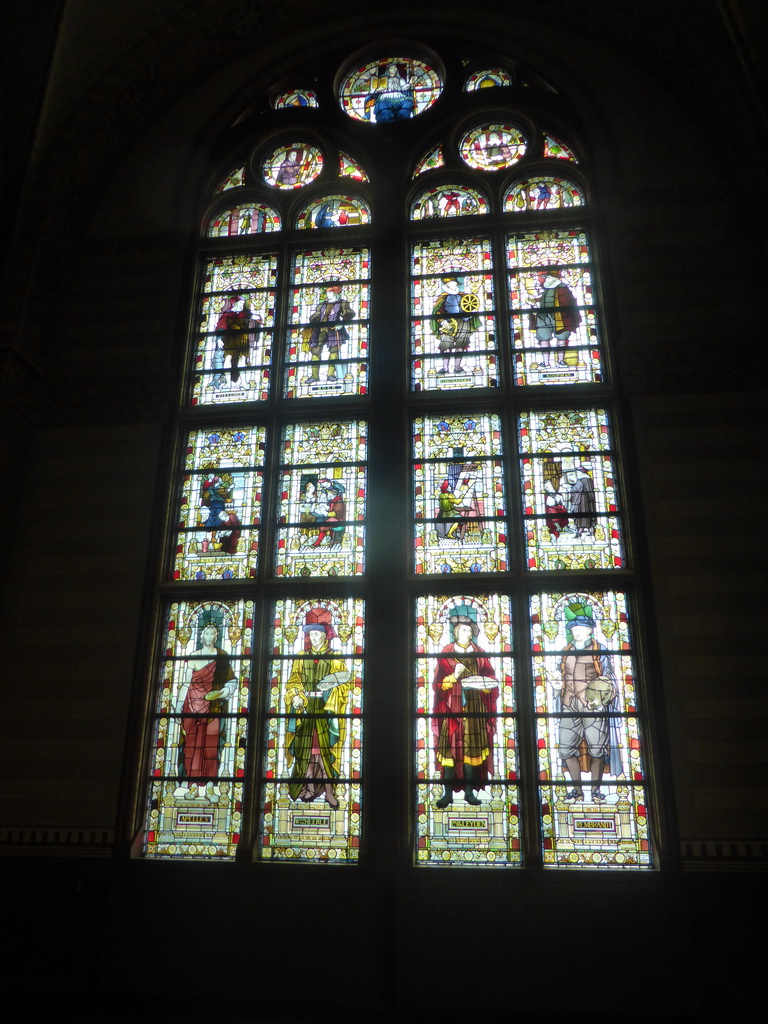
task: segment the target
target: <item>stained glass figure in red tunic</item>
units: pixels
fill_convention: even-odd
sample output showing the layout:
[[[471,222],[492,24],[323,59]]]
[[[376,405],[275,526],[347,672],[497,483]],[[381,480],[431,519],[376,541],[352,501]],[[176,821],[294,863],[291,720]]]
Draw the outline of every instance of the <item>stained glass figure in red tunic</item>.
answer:
[[[433,684],[434,702],[433,732],[437,761],[443,780],[443,794],[435,804],[442,809],[452,804],[455,792],[463,790],[465,801],[471,805],[481,804],[475,790],[484,788],[493,771],[493,748],[495,732],[495,717],[499,692],[494,669],[484,651],[473,642],[479,631],[476,610],[467,604],[453,609],[450,619],[453,642],[444,647],[437,662]]]

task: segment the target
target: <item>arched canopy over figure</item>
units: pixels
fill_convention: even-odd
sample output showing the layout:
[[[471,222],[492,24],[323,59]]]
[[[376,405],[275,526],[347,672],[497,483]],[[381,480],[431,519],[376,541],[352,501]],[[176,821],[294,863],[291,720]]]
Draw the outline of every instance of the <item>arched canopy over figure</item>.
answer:
[[[499,690],[494,669],[484,652],[475,642],[479,632],[476,609],[469,605],[457,605],[451,612],[449,620],[452,642],[444,647],[437,662],[433,684],[434,712],[432,723],[437,763],[444,782],[443,793],[435,806],[442,809],[451,805],[455,792],[463,790],[466,802],[473,806],[481,803],[475,791],[484,788],[493,771],[493,751]]]

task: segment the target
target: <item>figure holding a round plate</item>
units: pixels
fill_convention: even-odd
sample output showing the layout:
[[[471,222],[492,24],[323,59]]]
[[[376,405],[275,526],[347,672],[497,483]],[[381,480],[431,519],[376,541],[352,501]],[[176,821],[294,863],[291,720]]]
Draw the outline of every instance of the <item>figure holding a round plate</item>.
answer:
[[[481,804],[476,791],[484,788],[493,771],[493,749],[499,689],[492,663],[475,641],[479,633],[476,610],[467,604],[453,607],[449,620],[453,642],[444,647],[437,662],[433,686],[435,716],[432,720],[437,762],[442,776],[444,791],[435,806],[444,809],[452,803],[454,794],[463,790],[465,801],[471,805]]]

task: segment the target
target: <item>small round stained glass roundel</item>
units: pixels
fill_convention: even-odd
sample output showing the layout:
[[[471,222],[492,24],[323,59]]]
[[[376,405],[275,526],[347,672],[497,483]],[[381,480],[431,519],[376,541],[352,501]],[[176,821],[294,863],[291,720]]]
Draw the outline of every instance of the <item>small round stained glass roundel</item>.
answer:
[[[427,110],[438,98],[442,90],[443,84],[437,71],[421,60],[394,56],[389,56],[354,68],[343,80],[339,93],[339,100],[343,110],[352,118],[372,123],[385,124],[409,119]]]
[[[526,143],[520,131],[510,125],[500,124],[486,124],[472,129],[463,136],[460,145],[460,153],[463,160],[473,169],[485,171],[496,171],[511,167],[525,155]]]
[[[308,144],[299,142],[281,146],[271,152],[262,164],[262,172],[264,179],[268,184],[280,189],[298,189],[310,183],[318,177],[323,167],[323,156],[319,149]]]

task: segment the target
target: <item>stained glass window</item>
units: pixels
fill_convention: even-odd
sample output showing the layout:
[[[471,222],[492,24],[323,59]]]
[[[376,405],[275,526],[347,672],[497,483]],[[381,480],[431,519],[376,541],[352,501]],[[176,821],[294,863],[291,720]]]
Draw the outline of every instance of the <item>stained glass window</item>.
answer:
[[[467,78],[464,87],[465,91],[470,92],[482,89],[510,86],[512,82],[511,76],[507,72],[500,68],[487,68],[476,71]]]
[[[411,214],[413,220],[485,214],[488,209],[487,199],[476,189],[462,185],[435,186],[422,193],[412,205]]]
[[[207,234],[212,237],[243,235],[278,231],[282,228],[279,213],[266,204],[259,202],[251,202],[242,204],[220,211],[209,220]]]
[[[543,593],[530,598],[531,656],[535,693],[539,766],[542,851],[544,864],[577,867],[643,867],[651,863],[641,737],[638,720],[629,612],[625,593],[612,591]]]
[[[205,260],[194,353],[193,404],[220,404],[265,399],[268,393],[275,321],[275,289],[277,281],[277,255],[268,253],[225,256]]]
[[[339,157],[339,174],[343,177],[348,177],[361,182],[366,182],[370,179],[359,163],[354,160],[347,154],[342,152]]]
[[[262,171],[264,179],[269,185],[285,190],[298,189],[308,184],[320,175],[324,161],[323,156],[318,148],[303,142],[293,142],[283,145],[272,151],[263,164]]]
[[[544,135],[544,156],[548,158],[552,158],[570,161],[575,163],[579,163],[574,153],[566,144],[550,135]]]
[[[357,197],[350,195],[334,194],[314,200],[303,209],[297,220],[297,227],[301,229],[314,228],[329,228],[348,227],[368,224],[370,220],[370,210],[366,203]]]
[[[417,598],[415,627],[416,769],[417,858],[420,863],[479,865],[519,865],[521,861],[516,712],[511,657],[511,616],[509,599],[497,593],[440,594]]]
[[[466,239],[443,239],[415,243],[412,252],[412,378],[414,390],[449,390],[498,386],[496,324],[490,239],[473,237]]]
[[[272,104],[275,109],[283,109],[293,107],[305,107],[307,108],[319,106],[317,95],[311,90],[297,88],[282,93],[275,97]]]
[[[636,623],[643,603],[623,497],[619,437],[620,407],[608,372],[586,178],[575,168],[575,150],[544,130],[537,107],[493,63],[427,62],[385,50],[382,59],[317,73],[318,96],[342,82],[338,100],[350,119],[312,112],[312,138],[286,127],[275,135],[274,121],[300,123],[315,94],[300,89],[280,92],[246,154],[241,121],[206,203],[191,309],[189,347],[168,495],[168,522],[154,614],[160,624],[151,661],[144,803],[139,847],[148,858],[283,861],[341,865],[400,852],[372,850],[384,801],[404,809],[394,830],[414,837],[413,860],[423,867],[640,869],[656,866],[638,670],[645,662]],[[363,677],[375,717],[366,721],[368,793],[363,790]],[[419,116],[425,131],[374,128]]]
[[[288,343],[285,397],[338,397],[343,394],[365,394],[367,387],[370,251],[360,248],[328,249],[297,252],[293,262],[289,336]]]
[[[277,601],[272,622],[263,780],[263,800],[260,816],[260,855],[266,859],[329,862],[356,862],[359,853],[362,792],[362,686],[365,625],[363,601],[347,598],[293,598]]]
[[[519,443],[521,454],[521,481],[523,492],[523,518],[529,569],[561,570],[623,568],[625,564],[617,506],[617,491],[607,415],[602,409],[562,409],[521,413],[519,420]]]
[[[603,374],[593,290],[593,276],[589,243],[586,231],[543,230],[509,236],[507,253],[511,325],[516,365],[517,384],[574,384],[603,381]]]
[[[263,427],[228,427],[191,432],[188,437],[179,504],[179,524],[172,578],[179,580],[233,579],[255,575],[257,560],[263,484],[263,466],[265,447],[265,431]]]
[[[253,640],[254,601],[218,599],[174,602],[166,607],[161,641],[157,656],[157,682],[149,767],[148,809],[144,836],[144,855],[155,858],[233,859],[242,828],[245,755],[249,730],[250,662]]]
[[[216,193],[225,191],[237,187],[241,187],[244,183],[245,168],[241,166],[227,174],[221,181],[216,189]]]
[[[398,56],[385,56],[377,60],[358,67],[349,73],[341,85],[340,102],[343,110],[353,119],[381,124],[386,124],[409,119],[427,110],[437,99],[443,89],[438,72],[420,60]]]
[[[414,178],[430,170],[436,169],[444,166],[445,160],[442,146],[436,146],[428,151],[418,162],[413,173]]]
[[[503,572],[508,566],[501,432],[499,419],[496,415],[453,416],[416,418],[413,429],[414,485],[414,537],[415,569],[417,573],[458,573]]]
[[[285,428],[281,452],[279,524],[277,535],[276,576],[343,576],[358,575],[364,572],[367,427],[364,422],[343,421],[294,424]]]
[[[510,124],[491,123],[474,128],[464,135],[460,144],[460,156],[473,169],[484,171],[498,171],[514,166],[526,153],[526,143],[521,132]]]
[[[570,208],[584,205],[585,201],[582,189],[568,180],[555,176],[535,176],[514,185],[505,196],[504,209],[508,212],[521,212]]]

